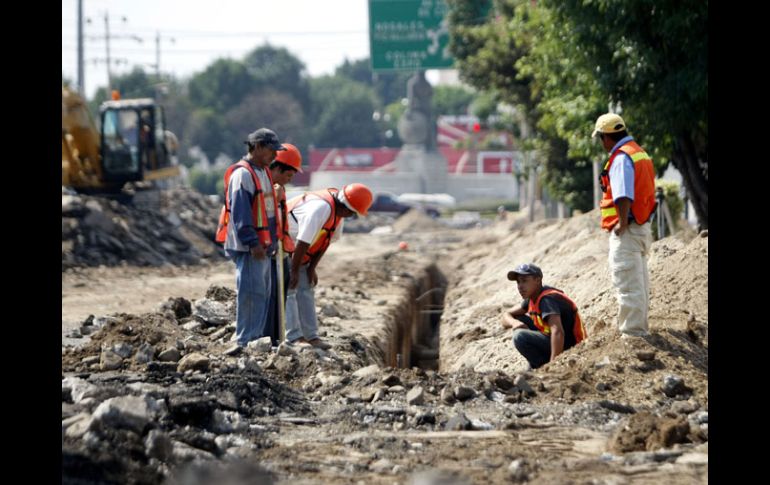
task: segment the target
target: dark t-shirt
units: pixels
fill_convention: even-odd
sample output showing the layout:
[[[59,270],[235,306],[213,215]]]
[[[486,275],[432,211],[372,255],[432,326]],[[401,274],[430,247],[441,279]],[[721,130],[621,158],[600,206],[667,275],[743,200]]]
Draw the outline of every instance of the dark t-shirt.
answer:
[[[540,310],[543,321],[548,325],[548,316],[556,314],[560,314],[562,327],[565,335],[564,344],[564,349],[574,346],[576,342],[573,330],[575,319],[575,313],[572,309],[570,304],[565,300],[555,295],[548,295],[541,298],[540,303]],[[528,310],[529,303],[529,299],[525,299],[521,305],[521,309]],[[543,290],[555,288],[547,286],[543,286]]]

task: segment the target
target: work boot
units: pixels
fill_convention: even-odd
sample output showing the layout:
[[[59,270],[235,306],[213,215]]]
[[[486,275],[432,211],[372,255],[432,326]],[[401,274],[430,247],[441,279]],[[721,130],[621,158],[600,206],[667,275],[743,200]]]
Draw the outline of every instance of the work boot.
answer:
[[[325,342],[323,342],[320,338],[316,338],[309,341],[309,343],[314,347],[319,348],[325,350],[331,349],[331,345]]]
[[[293,345],[305,343],[309,343],[308,340],[303,337],[301,337],[291,341],[287,341],[288,344]]]

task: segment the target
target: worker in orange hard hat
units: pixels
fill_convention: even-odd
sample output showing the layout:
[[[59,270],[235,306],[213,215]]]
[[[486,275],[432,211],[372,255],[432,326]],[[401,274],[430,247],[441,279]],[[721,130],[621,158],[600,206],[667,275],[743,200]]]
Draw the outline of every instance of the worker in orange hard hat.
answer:
[[[290,183],[296,173],[301,173],[302,156],[297,147],[289,143],[282,143],[286,150],[277,152],[276,158],[270,165],[270,169],[278,206],[277,224],[270,227],[272,239],[281,242],[282,246],[281,256],[277,250],[271,255],[271,272],[272,290],[269,303],[267,320],[263,336],[269,336],[275,346],[283,337],[281,323],[281,310],[279,305],[285,303],[285,296],[288,288],[290,261],[289,256],[294,251],[294,244],[288,232],[287,207],[286,203],[285,186]],[[283,278],[279,278],[278,269],[283,267]]]
[[[317,283],[316,267],[332,241],[339,239],[343,228],[343,219],[355,215],[366,216],[373,199],[372,191],[365,184],[353,183],[343,186],[341,190],[331,188],[314,192],[307,192],[288,201],[289,220],[289,233],[295,246],[293,251],[286,307],[286,338],[290,343],[305,342],[323,349],[327,349],[331,346],[318,337],[313,288]]]

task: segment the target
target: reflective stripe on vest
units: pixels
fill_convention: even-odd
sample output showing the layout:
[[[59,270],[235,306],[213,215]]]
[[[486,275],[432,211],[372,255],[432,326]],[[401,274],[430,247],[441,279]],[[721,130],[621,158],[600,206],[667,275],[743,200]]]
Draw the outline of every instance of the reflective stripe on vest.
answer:
[[[277,237],[283,244],[283,250],[287,253],[293,253],[295,247],[288,230],[288,214],[286,201],[285,190],[282,190],[278,205],[279,209],[278,214],[280,218],[277,222],[276,227],[277,233]]]
[[[654,179],[655,175],[654,166],[651,158],[637,143],[632,140],[618,148],[610,157],[604,167],[601,177],[601,182],[604,192],[603,196],[600,202],[601,214],[601,227],[609,232],[619,221],[619,216],[612,193],[609,175],[610,169],[615,159],[621,152],[626,154],[631,158],[634,168],[634,199],[631,205],[631,212],[636,223],[641,225],[647,222],[654,211],[656,207]]]
[[[309,199],[318,198],[323,200],[330,205],[331,211],[329,216],[319,232],[314,239],[304,256],[301,264],[306,264],[317,254],[323,254],[330,244],[334,232],[343,218],[337,216],[334,195],[339,191],[333,188],[329,188],[324,190],[312,192],[307,192],[288,201],[288,212],[290,213]]]
[[[225,203],[220,212],[218,227],[215,238],[216,242],[223,243],[226,241],[227,229],[230,219],[229,183],[233,172],[238,168],[244,168],[248,170],[255,185],[255,193],[252,199],[252,220],[259,240],[264,247],[270,246],[272,241],[267,224],[268,220],[263,192],[257,175],[250,163],[243,159],[238,162],[230,166],[225,172],[224,176],[225,198]],[[264,170],[270,181],[270,187],[272,191],[272,178],[269,170]],[[274,204],[274,209],[275,217],[278,217],[277,204]]]
[[[568,303],[575,314],[573,327],[572,331],[575,338],[576,344],[585,339],[587,335],[578,311],[577,305],[565,294],[561,290],[551,288],[545,289],[540,293],[535,301],[530,300],[528,308],[528,313],[532,319],[537,329],[542,333],[549,336],[551,333],[550,327],[543,321],[539,307],[541,299],[545,296],[552,295],[562,299]]]

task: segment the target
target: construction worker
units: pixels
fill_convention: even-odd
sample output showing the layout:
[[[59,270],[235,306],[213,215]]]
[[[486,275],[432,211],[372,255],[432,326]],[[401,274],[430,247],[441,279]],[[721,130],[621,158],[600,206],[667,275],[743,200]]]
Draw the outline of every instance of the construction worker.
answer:
[[[226,254],[236,264],[236,285],[237,291],[235,345],[225,352],[229,355],[235,355],[252,340],[262,337],[266,320],[270,293],[270,259],[266,256],[273,243],[269,228],[277,219],[277,209],[271,175],[267,169],[278,151],[285,150],[274,131],[264,128],[260,128],[247,136],[248,153],[239,161],[229,167],[224,174],[225,204],[221,211],[216,240],[223,243]]]
[[[521,305],[504,312],[502,318],[503,328],[513,328],[513,345],[527,360],[531,368],[538,368],[546,363],[554,361],[558,355],[585,339],[586,333],[575,303],[560,290],[542,284],[543,272],[538,266],[529,263],[520,265],[506,275],[508,280],[517,282],[518,291],[524,300]]]
[[[600,204],[601,212],[601,227],[609,233],[609,266],[619,305],[617,324],[623,338],[648,336],[648,314],[650,294],[647,261],[652,240],[650,219],[656,207],[654,178],[655,172],[652,159],[628,134],[624,120],[618,114],[608,113],[597,118],[592,137],[598,137],[603,147],[610,155],[600,175],[600,182],[603,194]]]
[[[323,349],[327,349],[331,346],[319,339],[317,329],[317,318],[315,313],[314,288],[317,283],[316,267],[332,241],[339,239],[343,228],[343,219],[354,215],[365,216],[373,200],[372,192],[367,186],[359,183],[355,183],[344,186],[341,190],[331,188],[314,192],[309,192],[291,199],[288,203],[289,217],[289,231],[295,247],[292,258],[286,308],[286,319],[287,339],[290,343],[305,342]]]
[[[285,296],[288,289],[290,262],[290,255],[294,249],[294,244],[288,232],[287,207],[286,202],[285,187],[297,172],[302,173],[301,165],[302,161],[301,153],[294,144],[282,143],[286,150],[278,152],[276,159],[270,164],[270,170],[278,203],[278,220],[276,225],[271,227],[271,236],[274,241],[279,241],[283,244],[282,251],[282,261],[278,261],[278,250],[274,251],[272,255],[271,274],[272,287],[267,320],[263,336],[270,336],[274,346],[284,338],[281,328],[279,302],[285,303]],[[278,268],[283,268],[283,288],[279,288]],[[283,292],[284,298],[280,298],[279,292]]]

